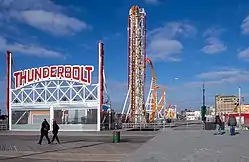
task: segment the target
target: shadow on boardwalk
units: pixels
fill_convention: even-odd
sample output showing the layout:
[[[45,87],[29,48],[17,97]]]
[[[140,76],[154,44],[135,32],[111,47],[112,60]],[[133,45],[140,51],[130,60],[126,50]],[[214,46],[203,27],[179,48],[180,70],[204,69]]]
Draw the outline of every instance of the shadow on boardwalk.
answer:
[[[249,162],[248,152],[249,148],[249,139],[248,141],[249,132],[242,132],[234,136],[230,136],[227,132],[223,135],[217,136],[213,135],[212,131],[200,131],[169,131],[161,132],[154,138],[145,144],[136,151],[123,160],[125,162]]]
[[[5,160],[3,161],[7,160],[10,160],[23,158],[30,157],[36,155],[40,155],[44,154],[49,153],[52,151],[50,150],[47,151],[37,152],[29,154],[21,155],[22,156],[8,157],[3,157],[1,158],[0,156],[0,160]],[[66,151],[70,149],[70,150],[84,148],[95,146],[97,146],[105,143],[97,143],[95,144],[87,145],[75,147],[69,148],[57,149],[53,150],[53,154],[54,153],[61,151]]]
[[[136,150],[143,144],[153,137],[151,136],[121,136],[121,143],[112,143],[112,136],[65,136],[61,137],[62,144],[56,144],[52,145],[46,144],[46,140],[44,140],[42,145],[38,145],[37,142],[39,136],[19,136],[13,135],[15,136],[0,136],[0,161],[18,161],[24,159],[33,159],[34,162],[36,159],[40,159],[46,160],[50,159],[55,160],[57,157],[59,161],[82,161],[85,159],[96,159],[103,160],[103,154],[105,157],[104,159],[116,159],[113,161],[120,159],[128,154],[132,151]]]

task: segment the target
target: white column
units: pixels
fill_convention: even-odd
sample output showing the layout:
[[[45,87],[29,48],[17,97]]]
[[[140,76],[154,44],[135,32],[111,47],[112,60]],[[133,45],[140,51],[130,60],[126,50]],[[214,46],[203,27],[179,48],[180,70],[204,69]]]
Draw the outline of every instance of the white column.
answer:
[[[54,108],[52,104],[50,107],[50,126],[52,126],[54,117]]]
[[[9,53],[10,57],[9,55],[9,77],[10,75],[9,80],[9,86],[8,84],[9,88],[9,102],[8,100],[9,104],[9,113],[8,111],[9,117],[8,115],[9,121],[9,129],[11,132],[12,128],[12,102],[11,104],[12,98],[11,83],[12,69],[12,60],[11,62],[12,58],[12,53]]]
[[[98,57],[99,55],[98,60],[99,61],[98,68],[98,74],[99,72],[98,77],[98,101],[99,105],[98,103],[97,116],[97,131],[100,131],[101,120],[100,117],[100,111],[102,107],[101,103],[100,105],[101,93],[101,87],[100,85],[102,76],[101,78],[101,71],[102,69],[101,64],[102,66],[101,54],[103,46],[102,47],[102,42],[100,41],[98,45],[99,50]]]

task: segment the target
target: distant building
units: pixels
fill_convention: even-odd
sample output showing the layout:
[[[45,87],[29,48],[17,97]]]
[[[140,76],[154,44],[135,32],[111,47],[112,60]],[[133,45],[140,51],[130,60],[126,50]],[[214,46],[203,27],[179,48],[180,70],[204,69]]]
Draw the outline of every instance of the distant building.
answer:
[[[244,113],[249,113],[249,104],[245,104],[241,105],[241,112]]]
[[[201,113],[200,111],[191,110],[187,109],[184,110],[183,109],[179,115],[181,120],[200,120],[195,118],[199,118],[195,116],[201,116]],[[196,114],[200,113],[199,115]]]
[[[180,119],[182,120],[186,120],[186,112],[191,112],[191,110],[185,109],[181,111],[180,114]]]
[[[187,115],[186,114],[187,109],[180,111],[180,115],[183,116]]]
[[[214,117],[215,113],[215,108],[212,106],[208,106],[207,109],[206,115],[211,115],[212,116],[213,115]]]
[[[200,120],[201,118],[201,111],[187,111],[186,114],[186,120]]]
[[[215,115],[223,115],[233,113],[235,109],[239,102],[238,99],[238,97],[233,95],[229,96],[216,95],[215,98]]]
[[[241,113],[249,113],[249,104],[243,104],[242,106],[241,104]],[[240,112],[240,106],[238,106],[235,110],[235,111],[233,112],[238,113]]]

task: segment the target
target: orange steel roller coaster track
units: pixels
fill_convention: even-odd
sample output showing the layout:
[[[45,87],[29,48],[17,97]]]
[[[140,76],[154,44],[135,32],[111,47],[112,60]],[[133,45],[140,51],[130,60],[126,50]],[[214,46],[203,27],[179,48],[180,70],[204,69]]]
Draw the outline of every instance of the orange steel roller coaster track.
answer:
[[[163,87],[156,84],[156,77],[154,67],[152,61],[148,58],[146,58],[145,63],[147,63],[149,65],[152,77],[151,84],[151,97],[152,95],[151,104],[151,110],[149,114],[149,119],[147,121],[150,123],[154,122],[154,120],[156,117],[157,113],[162,112],[163,107],[164,109],[165,101],[165,89]],[[158,97],[157,90],[160,90],[161,92],[161,98],[158,104]],[[132,112],[131,108],[129,108],[127,113],[131,116],[134,115],[130,112]],[[124,113],[125,105],[122,112]],[[146,113],[146,110],[143,112]],[[127,93],[130,94],[130,92]],[[127,98],[128,100],[128,95]],[[126,105],[126,100],[125,103]],[[127,115],[126,117],[128,117]]]
[[[152,78],[152,110],[149,116],[149,122],[153,122],[156,116],[156,113],[161,111],[164,105],[165,101],[165,91],[161,86],[157,86],[156,83],[156,78],[154,69],[152,61],[148,58],[147,57],[146,62],[149,64],[151,72]],[[159,107],[157,104],[157,89],[160,89],[161,91],[162,96],[160,101],[159,103]]]

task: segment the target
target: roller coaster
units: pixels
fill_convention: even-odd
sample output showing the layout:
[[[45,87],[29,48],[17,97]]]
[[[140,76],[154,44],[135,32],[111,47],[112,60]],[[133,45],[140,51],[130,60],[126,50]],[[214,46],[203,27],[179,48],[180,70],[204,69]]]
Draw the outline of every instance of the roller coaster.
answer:
[[[159,119],[174,119],[176,114],[174,109],[172,109],[170,103],[166,109],[165,93],[166,94],[165,90],[163,86],[157,85],[155,72],[152,61],[148,58],[146,58],[146,63],[149,65],[151,73],[151,80],[150,89],[148,93],[147,99],[145,105],[145,110],[143,115],[147,117],[146,122],[148,123],[152,123]],[[125,114],[126,120],[124,121],[128,122],[130,121],[129,119],[131,114],[131,110],[127,103],[128,103],[129,96],[130,92],[130,89],[129,89],[123,106],[122,113],[123,114]],[[158,93],[158,90],[160,90],[160,93]],[[127,109],[128,106],[128,111]]]
[[[175,116],[175,112],[173,110],[170,106],[165,109],[165,89],[163,86],[157,85],[157,81],[153,64],[151,59],[146,56],[146,14],[144,9],[137,6],[132,6],[129,12],[128,21],[128,92],[126,96],[122,111],[122,114],[125,114],[125,122],[138,123],[154,123],[157,119],[168,118],[172,118]],[[145,91],[146,69],[146,65],[148,65],[151,73],[151,81],[149,90],[147,98],[145,104],[144,101]]]

